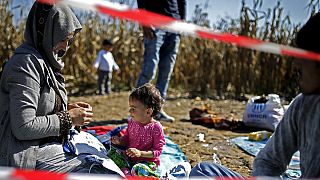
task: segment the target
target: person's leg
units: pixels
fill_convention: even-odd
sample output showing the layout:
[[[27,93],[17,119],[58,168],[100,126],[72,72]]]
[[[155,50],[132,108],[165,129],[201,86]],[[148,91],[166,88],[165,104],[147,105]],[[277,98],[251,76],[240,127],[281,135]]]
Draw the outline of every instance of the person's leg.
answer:
[[[209,162],[201,162],[191,169],[191,171],[189,176],[192,177],[224,177],[231,178],[244,179],[244,177],[240,175],[240,174],[229,169],[224,166],[217,164]]]
[[[56,172],[61,173],[71,172],[72,171],[82,164],[84,164],[84,160],[80,159],[75,156],[69,155],[64,152],[63,149],[62,145],[58,143],[52,143],[50,144],[46,144],[42,146],[39,147],[37,155],[36,168],[38,170],[43,170]]]
[[[155,32],[156,37],[153,39],[149,39],[144,37],[144,48],[145,46],[144,55],[144,60],[141,68],[141,72],[138,78],[137,82],[136,87],[140,87],[146,83],[148,83],[155,77],[158,63],[159,63],[159,55],[160,47],[162,46],[164,39],[165,32],[161,30],[156,29]]]
[[[160,58],[158,66],[159,69],[158,74],[157,82],[156,86],[159,90],[161,95],[164,99],[166,99],[168,86],[170,81],[171,75],[173,71],[176,60],[177,55],[180,42],[180,35],[173,33],[166,32],[164,43],[161,48],[160,51]],[[170,116],[163,110],[162,109],[155,118],[157,120],[172,122],[176,119],[175,118]]]
[[[103,88],[104,80],[106,75],[106,71],[98,70],[98,85],[99,95],[102,95],[103,93]]]
[[[88,155],[87,154],[81,155],[75,156],[77,155],[70,155],[65,153],[63,149],[63,146],[59,143],[49,143],[39,147],[37,155],[36,168],[34,169],[39,170],[41,170],[62,173],[68,173],[72,172],[81,173],[106,174],[116,174],[116,173],[110,170],[105,168],[101,165],[96,163],[89,162],[84,158]]]
[[[179,47],[180,41],[180,36],[179,34],[166,32],[166,34],[164,42],[160,50],[160,58],[158,67],[159,69],[157,81],[156,85],[160,92],[161,96],[165,99],[167,94],[167,91],[172,73],[174,68]]]
[[[111,86],[112,76],[112,72],[108,72],[106,75],[105,84],[105,93],[107,94],[111,93]]]

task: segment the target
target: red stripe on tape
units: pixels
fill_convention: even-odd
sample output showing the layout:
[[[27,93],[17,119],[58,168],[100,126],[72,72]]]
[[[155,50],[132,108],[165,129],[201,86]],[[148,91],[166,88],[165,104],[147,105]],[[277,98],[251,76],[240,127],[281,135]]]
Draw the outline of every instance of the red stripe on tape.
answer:
[[[65,180],[67,175],[65,174],[61,174],[50,172],[40,171],[18,170],[18,169],[13,172],[12,177],[15,178],[23,180],[50,180]]]
[[[263,52],[284,55],[293,56],[295,57],[320,61],[320,54],[302,50],[297,48],[293,48],[289,46],[280,45],[278,44],[265,42],[260,40],[247,37],[243,36],[237,36],[232,34],[224,33],[216,33],[210,30],[196,25],[192,28],[188,28],[184,30],[174,28],[174,22],[183,22],[174,18],[139,9],[130,9],[126,10],[118,9],[114,9],[108,5],[95,2],[95,6],[96,10],[103,14],[107,14],[121,19],[125,19],[137,22],[145,26],[152,26],[165,29],[174,31],[179,33],[184,32],[190,35],[195,35],[201,38],[215,40],[223,42],[230,43],[240,46],[261,51]],[[60,1],[65,1],[71,3],[71,0],[38,0],[41,2],[48,3],[52,3]],[[84,9],[86,8],[87,4],[79,2],[79,4],[82,4]],[[260,47],[255,47],[256,45],[260,45]],[[127,7],[123,5],[119,6]]]
[[[159,178],[152,177],[148,177],[136,176],[127,176],[126,179],[129,180],[158,180]]]
[[[281,54],[295,57],[302,58],[307,58],[315,61],[319,61],[320,63],[320,56],[319,54],[308,51],[299,52],[297,51],[292,51],[284,49],[281,49]]]
[[[247,47],[248,47],[263,43],[262,41],[256,39],[252,39],[247,37],[242,36],[238,36],[230,34],[223,33],[219,34],[214,34],[210,32],[198,31],[197,30],[197,34],[198,34],[200,38],[211,39],[213,39],[224,42],[236,44],[240,46]]]
[[[37,2],[51,4],[52,5],[58,2],[60,0],[36,0]]]
[[[123,19],[131,20],[132,21],[136,21],[143,25],[152,25],[157,27],[161,27],[162,26],[170,23],[176,21],[174,18],[169,17],[150,12],[140,9],[133,10],[119,11],[104,7],[100,5],[96,5],[96,9],[97,8],[99,12]]]

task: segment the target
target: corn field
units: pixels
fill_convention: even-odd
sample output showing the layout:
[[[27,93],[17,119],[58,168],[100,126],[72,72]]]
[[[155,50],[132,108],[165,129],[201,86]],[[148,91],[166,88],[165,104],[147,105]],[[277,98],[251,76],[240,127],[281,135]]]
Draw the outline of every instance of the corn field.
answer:
[[[177,62],[170,82],[169,91],[174,89],[185,92],[189,92],[206,96],[216,96],[239,97],[245,94],[260,94],[277,93],[286,97],[294,97],[299,91],[291,61],[292,57],[281,56],[245,49],[218,42],[182,36]],[[64,58],[65,67],[62,73],[66,76],[68,93],[77,94],[92,92],[95,88],[97,76],[93,64],[97,54],[101,47],[101,43],[104,38],[112,39],[114,43],[113,54],[121,70],[120,75],[114,75],[113,84],[115,90],[128,90],[135,86],[135,83],[140,72],[140,68],[143,58],[143,35],[141,29],[137,24],[101,15],[91,12],[78,12],[77,14],[83,25],[83,30],[78,34],[74,43]],[[248,7],[243,0],[239,19],[226,17],[211,25],[209,20],[203,19],[207,13],[198,10],[194,17],[202,17],[201,21],[197,21],[197,18],[193,18],[194,23],[212,28],[218,31],[241,35],[286,45],[294,46],[294,38],[301,24],[292,24],[290,17],[283,14],[283,8],[280,2],[274,7],[265,12],[259,11],[263,0],[254,0],[253,7]],[[0,14],[2,18],[0,25],[0,65],[13,54],[14,50],[23,40],[25,21],[21,21],[18,25],[14,25],[11,9],[10,0],[0,1]],[[311,0],[308,6],[312,14],[318,10],[319,1]],[[133,0],[122,1],[132,6]]]

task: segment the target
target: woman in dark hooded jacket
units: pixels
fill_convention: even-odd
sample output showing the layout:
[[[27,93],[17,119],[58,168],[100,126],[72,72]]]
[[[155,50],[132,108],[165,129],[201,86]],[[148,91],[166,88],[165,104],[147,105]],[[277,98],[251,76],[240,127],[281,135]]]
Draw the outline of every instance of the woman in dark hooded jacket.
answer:
[[[67,95],[63,78],[60,72],[64,65],[61,59],[72,43],[74,36],[81,30],[81,26],[78,20],[70,8],[63,4],[47,5],[35,2],[30,11],[28,17],[24,36],[26,41],[15,50],[14,54],[5,66],[0,83],[0,166],[4,166],[15,167],[25,169],[38,169],[59,172],[75,172],[91,166],[91,164],[86,163],[83,158],[70,155],[64,153],[62,143],[67,136],[71,127],[75,124],[79,126],[91,122],[93,114],[92,108],[89,104],[82,102],[71,104],[67,104]]]

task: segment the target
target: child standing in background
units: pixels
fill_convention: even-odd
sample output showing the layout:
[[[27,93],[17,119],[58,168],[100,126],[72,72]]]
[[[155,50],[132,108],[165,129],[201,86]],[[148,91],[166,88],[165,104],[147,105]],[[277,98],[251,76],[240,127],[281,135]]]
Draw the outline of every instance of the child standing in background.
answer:
[[[113,56],[111,52],[113,47],[112,48],[113,44],[110,40],[106,39],[104,39],[102,45],[103,49],[99,51],[98,55],[94,64],[94,67],[97,69],[98,73],[98,81],[99,95],[108,94],[112,93],[111,92],[111,88],[112,72],[115,69],[117,73],[121,73],[119,67],[115,61]],[[103,89],[103,85],[104,87],[104,92]]]
[[[131,171],[131,175],[139,175],[139,168],[143,167],[152,175],[156,168],[156,167],[160,165],[160,159],[159,157],[165,144],[164,134],[162,126],[158,121],[154,120],[154,116],[160,111],[164,102],[157,88],[151,84],[148,83],[136,89],[131,93],[129,97],[130,117],[128,121],[128,125],[127,130],[124,136],[120,138],[117,136],[113,136],[111,140],[112,143],[117,145],[124,146],[128,149],[125,152],[126,156],[128,156],[131,166],[134,165]]]

